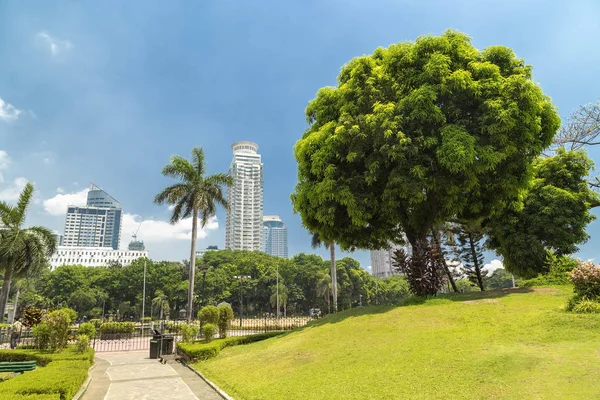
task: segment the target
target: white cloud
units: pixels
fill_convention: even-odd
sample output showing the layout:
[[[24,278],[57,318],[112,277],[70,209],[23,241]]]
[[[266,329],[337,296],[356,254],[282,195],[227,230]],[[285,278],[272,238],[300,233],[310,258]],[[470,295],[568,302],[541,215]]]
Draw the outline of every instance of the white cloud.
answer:
[[[366,270],[370,273],[372,273],[372,266],[370,265],[366,267]]]
[[[121,246],[126,247],[132,239],[133,233],[137,231],[137,236],[138,240],[142,240],[146,243],[163,243],[170,240],[183,240],[187,241],[191,240],[192,218],[184,219],[173,225],[167,221],[151,219],[143,219],[138,215],[125,213],[123,216],[123,222]],[[219,225],[216,217],[212,217],[209,221],[206,226],[198,231],[198,240],[208,237],[208,232],[218,229]]]
[[[0,120],[4,120],[9,122],[17,119],[23,112],[23,111],[16,108],[12,105],[6,102],[0,97]]]
[[[483,269],[488,271],[490,275],[492,273],[497,269],[504,268],[503,265],[502,261],[498,260],[499,259],[495,259],[490,262],[491,263],[485,264],[485,265]]]
[[[37,38],[42,41],[46,45],[47,45],[52,55],[55,56],[62,52],[70,50],[73,46],[69,40],[62,40],[52,36],[46,32],[42,31],[37,34]]]
[[[64,189],[62,187],[58,187],[56,190],[56,192],[60,194],[64,193]]]
[[[0,189],[0,201],[7,201],[11,202],[17,200],[21,192],[25,186],[28,182],[27,178],[22,177],[18,177],[6,187]]]
[[[2,170],[7,169],[9,165],[11,162],[10,157],[9,157],[7,152],[2,150],[0,150],[0,183],[4,182],[4,178],[2,172]]]
[[[53,159],[50,157],[45,157],[44,156],[43,161],[45,164],[49,164],[52,163]]]
[[[69,193],[65,194],[57,189],[58,194],[51,198],[43,201],[44,210],[48,213],[52,215],[64,215],[66,212],[67,206],[72,205],[79,205],[77,206],[85,205],[87,201],[87,194],[90,189],[87,188],[75,193]]]

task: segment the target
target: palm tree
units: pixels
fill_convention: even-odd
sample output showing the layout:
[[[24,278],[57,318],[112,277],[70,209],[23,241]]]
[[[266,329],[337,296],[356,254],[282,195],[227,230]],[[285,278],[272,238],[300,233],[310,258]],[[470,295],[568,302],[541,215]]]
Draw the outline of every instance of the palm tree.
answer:
[[[337,275],[335,259],[335,242],[324,243],[321,239],[318,233],[313,233],[311,242],[311,246],[315,249],[319,247],[323,244],[330,250],[330,270],[332,286],[333,304],[334,308],[334,312],[337,312],[337,299],[338,295],[337,284]]]
[[[0,223],[5,226],[0,232],[0,267],[4,267],[4,280],[0,297],[0,323],[3,321],[13,276],[18,277],[24,276],[30,271],[34,271],[47,261],[47,257],[51,257],[57,246],[56,239],[51,231],[41,226],[24,227],[27,211],[31,203],[34,190],[32,183],[27,183],[20,195],[16,205],[10,205],[4,201],[0,201]]]
[[[172,156],[170,162],[162,170],[163,175],[181,180],[180,182],[163,189],[155,198],[155,204],[169,204],[174,205],[170,222],[174,224],[183,219],[192,217],[192,233],[189,272],[187,320],[191,321],[193,313],[193,299],[195,274],[196,248],[198,225],[199,217],[202,229],[211,217],[215,215],[217,203],[227,209],[228,205],[222,187],[233,185],[233,178],[227,174],[220,173],[205,177],[204,153],[202,149],[195,146],[192,150],[192,162],[180,156]]]
[[[152,301],[152,305],[153,309],[159,316],[159,320],[163,320],[163,313],[168,315],[170,308],[168,297],[160,290],[156,290],[155,295],[156,297]]]
[[[330,307],[330,297],[332,293],[332,281],[330,275],[325,273],[320,279],[317,283],[316,292],[317,290],[317,296],[323,296],[324,301],[327,305],[328,309],[328,314],[331,312]]]
[[[287,287],[282,283],[280,281],[278,291],[277,291],[277,287],[273,288],[273,292],[270,298],[270,302],[272,307],[276,307],[277,303],[277,293],[279,294],[279,306],[283,306],[284,312],[284,319],[286,316],[286,308],[289,295]],[[279,315],[279,310],[278,308],[277,315]]]

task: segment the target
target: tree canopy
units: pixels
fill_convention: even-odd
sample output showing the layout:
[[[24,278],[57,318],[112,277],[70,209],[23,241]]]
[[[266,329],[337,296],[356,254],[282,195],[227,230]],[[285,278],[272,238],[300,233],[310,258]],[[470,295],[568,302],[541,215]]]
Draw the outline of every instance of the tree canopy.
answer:
[[[600,196],[587,185],[587,177],[593,164],[583,150],[569,152],[560,147],[553,157],[541,158],[536,161],[534,169],[534,177],[529,192],[525,198],[523,208],[519,210],[506,209],[492,217],[488,224],[488,246],[503,256],[506,270],[519,276],[530,278],[547,271],[547,259],[551,251],[558,256],[575,253],[578,249],[578,244],[586,242],[589,237],[585,227],[596,218],[589,210],[600,205]]]
[[[421,36],[414,42],[405,42],[378,49],[372,54],[353,59],[341,69],[337,86],[321,88],[305,110],[309,127],[294,148],[298,165],[298,183],[292,197],[294,210],[299,213],[306,228],[328,243],[337,242],[343,249],[387,247],[388,241],[399,242],[403,231],[411,244],[424,242],[434,224],[456,218],[481,218],[506,207],[517,207],[531,176],[531,163],[550,144],[561,122],[550,100],[532,78],[532,68],[505,46],[493,46],[480,51],[473,46],[469,37],[457,31],[446,31],[442,36]]]

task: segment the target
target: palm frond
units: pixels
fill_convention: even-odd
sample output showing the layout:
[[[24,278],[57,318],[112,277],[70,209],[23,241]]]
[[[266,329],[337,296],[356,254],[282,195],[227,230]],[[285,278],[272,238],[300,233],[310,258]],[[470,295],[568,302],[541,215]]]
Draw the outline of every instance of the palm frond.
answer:
[[[202,148],[200,147],[194,147],[192,150],[192,163],[194,168],[199,176],[203,176],[205,172],[205,161],[204,152]]]
[[[186,159],[180,156],[176,156],[171,157],[170,163],[165,166],[162,170],[162,174],[168,177],[175,178],[187,183],[192,182],[198,179],[202,175],[198,175],[192,164]]]
[[[24,230],[25,233],[32,234],[38,236],[42,244],[45,248],[45,255],[50,258],[56,250],[58,244],[57,243],[56,238],[51,230],[41,226],[34,226],[28,228]]]
[[[188,185],[184,183],[179,183],[169,186],[161,191],[160,193],[155,196],[154,203],[161,205],[166,203],[169,204],[175,204],[180,201],[181,198],[185,197],[189,189]]]
[[[19,196],[16,207],[15,211],[16,211],[14,224],[20,227],[24,224],[26,214],[28,209],[30,205],[34,190],[34,185],[30,182],[28,182],[23,189]]]

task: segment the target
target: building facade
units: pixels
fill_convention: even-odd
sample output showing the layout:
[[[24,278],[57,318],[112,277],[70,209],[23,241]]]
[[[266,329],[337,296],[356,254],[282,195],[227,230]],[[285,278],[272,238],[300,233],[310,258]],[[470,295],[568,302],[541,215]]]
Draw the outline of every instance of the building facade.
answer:
[[[205,249],[197,250],[196,253],[196,258],[200,258],[204,256],[207,252],[214,251],[218,251],[218,246],[214,245],[210,245],[212,246],[209,246]]]
[[[372,275],[376,278],[385,278],[398,273],[398,272],[394,270],[392,266],[393,256],[394,252],[399,249],[404,249],[409,254],[411,254],[410,248],[397,245],[390,244],[390,248],[386,249],[375,250],[370,252],[371,265],[372,271]]]
[[[62,245],[72,247],[109,247],[115,250],[119,249],[122,221],[122,205],[107,193],[92,183],[88,196],[86,206],[68,206],[65,223],[65,228],[62,240]]]
[[[123,266],[127,266],[141,257],[148,257],[148,251],[116,250],[109,248],[59,246],[56,251],[52,256],[50,260],[51,268],[54,269],[62,265],[80,265],[88,267],[106,267],[112,262],[118,262]]]
[[[228,188],[227,195],[229,206],[226,216],[226,232],[225,245],[226,249],[240,250],[263,251],[263,226],[262,222],[263,212],[263,166],[260,154],[258,154],[258,145],[251,142],[237,142],[232,145],[233,157],[229,172],[235,183]]]
[[[273,256],[288,258],[288,239],[287,228],[279,216],[280,215],[265,215],[263,218],[263,236],[264,252]]]

